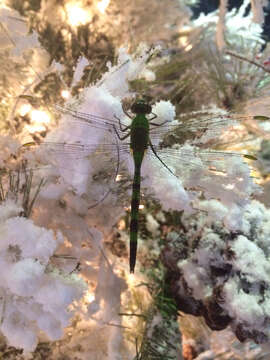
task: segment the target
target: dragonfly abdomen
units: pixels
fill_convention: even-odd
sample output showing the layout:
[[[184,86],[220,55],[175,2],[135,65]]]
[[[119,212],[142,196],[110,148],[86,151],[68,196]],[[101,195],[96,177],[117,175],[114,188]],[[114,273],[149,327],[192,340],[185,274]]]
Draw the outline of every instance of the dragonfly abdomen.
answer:
[[[130,272],[134,274],[134,270],[136,262],[137,245],[138,229],[139,203],[140,205],[140,170],[141,166],[137,167],[135,165],[135,168],[132,191],[131,210],[130,234]]]
[[[138,227],[138,222],[140,199],[140,186],[141,178],[140,174],[142,162],[144,157],[144,154],[147,149],[149,141],[149,124],[145,114],[137,114],[137,116],[133,119],[131,127],[130,136],[130,147],[132,151],[134,162],[134,172],[133,187],[131,205],[131,211],[130,234],[130,272],[133,273],[135,268],[136,260],[137,247]]]

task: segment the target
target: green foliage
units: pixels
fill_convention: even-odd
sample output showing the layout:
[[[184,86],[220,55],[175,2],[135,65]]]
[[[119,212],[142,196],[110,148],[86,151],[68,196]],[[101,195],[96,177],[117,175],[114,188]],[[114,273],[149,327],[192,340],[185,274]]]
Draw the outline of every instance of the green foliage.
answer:
[[[6,119],[7,119],[9,110],[9,106],[6,104],[2,104],[4,103],[0,104],[0,129],[2,130],[6,129],[7,131],[8,125]]]
[[[270,120],[270,118],[267,116],[257,115],[253,117],[254,120],[265,121]]]
[[[144,314],[145,320],[145,327],[141,343],[134,360],[153,360],[176,359],[181,350],[181,339],[177,319],[178,313],[175,301],[170,297],[165,280],[165,272],[163,267],[159,261],[157,267],[146,272],[150,282],[146,285],[152,296],[152,302],[146,313]]]
[[[45,183],[44,179],[41,179],[37,186],[34,185],[33,180],[34,175],[32,170],[28,170],[26,167],[26,163],[22,163],[21,167],[16,171],[7,171],[2,169],[0,175],[0,203],[9,199],[13,200],[22,206],[23,210],[20,216],[30,217],[33,207],[41,188]]]
[[[41,5],[41,0],[23,0],[25,1],[17,0],[9,0],[9,6],[14,8],[15,9],[23,16],[24,16],[30,11],[37,11],[40,9]]]

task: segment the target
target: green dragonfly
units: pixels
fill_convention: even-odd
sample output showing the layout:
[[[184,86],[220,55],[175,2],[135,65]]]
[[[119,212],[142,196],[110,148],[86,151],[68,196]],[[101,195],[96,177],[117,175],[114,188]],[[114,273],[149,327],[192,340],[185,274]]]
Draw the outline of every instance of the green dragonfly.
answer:
[[[206,112],[202,118],[202,113],[196,120],[196,115],[190,116],[181,122],[176,121],[172,123],[165,119],[158,119],[157,115],[152,112],[152,106],[142,98],[134,102],[130,108],[131,113],[124,111],[131,120],[129,125],[123,124],[119,118],[115,116],[111,119],[66,108],[56,107],[63,114],[68,115],[73,123],[84,131],[86,126],[94,138],[100,129],[108,142],[102,142],[97,138],[96,142],[83,144],[78,140],[74,143],[51,141],[41,143],[38,148],[44,148],[46,153],[50,153],[55,160],[59,156],[58,166],[66,171],[67,169],[68,178],[74,178],[70,171],[77,172],[79,180],[89,171],[84,162],[81,170],[76,169],[78,158],[96,165],[100,170],[106,172],[106,175],[97,177],[96,183],[97,187],[93,189],[93,193],[98,193],[96,202],[88,208],[98,205],[108,196],[113,187],[106,182],[108,178],[115,181],[118,177],[121,165],[121,159],[131,153],[133,161],[133,180],[131,200],[130,243],[130,273],[134,272],[136,262],[138,231],[138,218],[140,201],[141,177],[141,170],[143,163],[150,161],[155,163],[157,176],[161,178],[156,180],[161,183],[167,178],[173,178],[175,186],[182,183],[180,191],[181,195],[186,196],[183,192],[183,187],[198,191],[203,191],[211,195],[211,187],[220,186],[226,198],[234,190],[230,187],[232,179],[227,175],[229,164],[233,163],[234,159],[238,159],[243,156],[237,153],[201,149],[199,145],[204,142],[203,137],[209,137],[218,143],[218,136],[222,128],[232,121],[232,115],[226,115],[215,116]],[[197,148],[175,146],[171,147],[166,146],[166,137],[181,137],[182,144],[188,139],[189,144],[196,144]],[[245,195],[237,190],[235,196],[238,202],[245,201]],[[170,189],[161,186],[161,191],[170,193]],[[33,145],[32,141],[24,145],[25,147]],[[101,187],[104,192],[99,193],[97,189]],[[151,169],[146,175],[151,176]],[[246,158],[253,158],[247,154]]]

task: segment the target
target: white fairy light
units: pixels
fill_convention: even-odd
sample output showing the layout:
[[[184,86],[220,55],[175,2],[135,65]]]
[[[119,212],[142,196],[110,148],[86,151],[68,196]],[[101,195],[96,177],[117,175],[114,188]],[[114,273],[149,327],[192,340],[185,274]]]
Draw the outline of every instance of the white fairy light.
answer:
[[[189,41],[189,35],[191,32],[191,28],[187,26],[184,26],[179,29],[180,34],[179,39],[179,44],[185,49],[183,50],[187,52],[190,51],[192,48],[192,46]]]
[[[131,206],[127,207],[125,207],[125,210],[130,212],[131,210]],[[142,204],[140,204],[139,207],[140,210],[144,209],[144,205]]]
[[[62,98],[67,99],[69,98],[71,94],[70,93],[68,90],[62,90],[61,93]]]
[[[118,174],[116,177],[116,182],[118,182],[124,177],[122,175]]]
[[[50,123],[50,117],[48,113],[44,111],[40,110],[34,110],[30,112],[31,123],[30,125],[26,125],[26,129],[31,133],[39,132],[41,131],[45,131],[46,129],[45,125]]]
[[[118,222],[118,227],[117,225],[118,230],[124,230],[126,227],[125,221],[122,219]]]
[[[91,17],[89,12],[82,8],[82,4],[79,2],[70,2],[65,5],[65,8],[67,13],[68,21],[71,25],[75,27],[80,25],[84,25],[85,24],[91,20]]]
[[[179,42],[182,47],[183,47],[186,52],[190,51],[192,49],[192,45],[190,43],[189,45],[188,38],[187,36],[182,36],[179,38]]]
[[[38,123],[42,124],[46,124],[50,123],[50,117],[47,112],[39,110],[33,110],[30,116],[32,121]]]
[[[86,303],[91,303],[93,300],[94,302],[95,296],[92,292],[88,291],[87,292],[84,298],[84,299]]]
[[[110,2],[110,0],[102,0],[97,3],[97,7],[102,14],[104,14]]]
[[[19,113],[21,116],[25,116],[31,109],[31,105],[29,104],[23,104],[19,109]]]

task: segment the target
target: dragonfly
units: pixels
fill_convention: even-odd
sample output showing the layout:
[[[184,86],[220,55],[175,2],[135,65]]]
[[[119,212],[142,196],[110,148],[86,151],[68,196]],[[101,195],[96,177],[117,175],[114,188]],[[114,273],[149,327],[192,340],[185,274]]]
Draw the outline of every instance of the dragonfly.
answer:
[[[150,125],[153,126],[160,126],[165,125],[166,121],[160,124],[157,124],[152,121],[158,116],[154,114],[150,119],[145,116],[152,113],[152,107],[142,99],[135,102],[131,107],[131,112],[137,115],[132,120],[132,124],[122,128],[119,118],[120,131],[128,133],[121,137],[115,129],[116,133],[118,136],[119,140],[123,140],[130,136],[130,147],[134,163],[134,175],[132,188],[131,207],[130,236],[130,272],[134,273],[136,261],[138,228],[138,218],[140,199],[141,173],[141,167],[145,152],[149,145],[157,158],[166,166],[166,165],[158,156],[149,136]]]
[[[105,133],[109,141],[104,143],[99,141],[89,144],[82,144],[78,141],[74,143],[51,141],[46,141],[39,144],[39,148],[45,149],[46,153],[51,153],[54,159],[59,155],[61,163],[63,158],[67,160],[61,165],[67,172],[69,179],[72,165],[77,163],[77,159],[82,158],[89,162],[89,153],[92,161],[98,162],[107,174],[115,182],[120,170],[120,159],[127,155],[131,156],[133,164],[133,175],[129,232],[130,236],[129,263],[130,273],[134,273],[136,262],[139,225],[139,210],[141,198],[142,164],[150,161],[154,164],[158,178],[154,181],[161,182],[168,178],[173,178],[173,186],[183,180],[183,186],[190,187],[195,191],[209,191],[209,187],[219,184],[226,197],[231,191],[230,184],[231,180],[227,175],[228,164],[236,158],[243,157],[238,153],[209,150],[197,147],[195,150],[189,147],[169,147],[160,139],[166,139],[167,135],[176,136],[177,132],[183,136],[185,142],[187,136],[193,135],[193,140],[189,139],[190,143],[200,144],[205,136],[213,138],[218,142],[218,136],[220,129],[229,124],[232,120],[231,116],[220,115],[219,117],[209,114],[203,118],[194,116],[182,122],[177,121],[172,123],[168,120],[161,119],[153,112],[153,108],[150,103],[141,97],[132,104],[129,111],[123,109],[125,114],[130,120],[130,124],[122,123],[121,119],[116,115],[111,119],[58,106],[56,110],[64,115],[68,115],[72,123],[82,129],[88,128],[92,134],[100,130]],[[102,203],[113,189],[107,184],[109,189],[104,191],[90,208]],[[28,142],[23,147],[37,146],[32,142]],[[160,191],[170,192],[169,185]],[[98,177],[97,185],[106,178]],[[187,182],[189,178],[193,178],[191,185]],[[249,154],[244,157],[252,158]],[[79,179],[81,173],[78,170]],[[115,142],[111,141],[114,136]],[[74,167],[72,171],[77,171]]]

